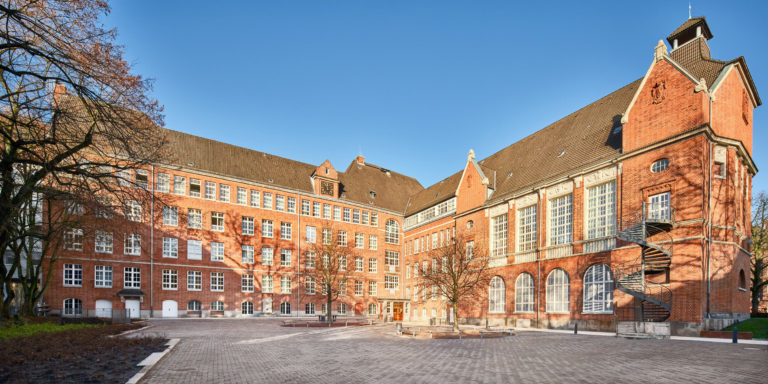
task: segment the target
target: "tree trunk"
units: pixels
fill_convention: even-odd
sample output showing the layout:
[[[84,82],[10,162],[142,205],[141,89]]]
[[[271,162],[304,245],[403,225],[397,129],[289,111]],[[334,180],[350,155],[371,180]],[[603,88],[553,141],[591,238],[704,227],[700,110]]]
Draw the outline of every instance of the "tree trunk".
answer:
[[[453,313],[453,330],[457,332],[459,331],[458,311],[457,301],[452,303]]]
[[[328,295],[326,305],[327,303],[327,309],[326,313],[327,317],[327,321],[330,327],[332,324],[332,309],[331,304],[332,302],[331,297],[332,296]]]

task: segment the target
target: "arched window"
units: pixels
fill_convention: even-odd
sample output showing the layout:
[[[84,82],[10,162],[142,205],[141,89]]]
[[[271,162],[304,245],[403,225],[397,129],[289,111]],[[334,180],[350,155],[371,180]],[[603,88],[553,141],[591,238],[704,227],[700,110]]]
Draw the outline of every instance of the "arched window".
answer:
[[[489,313],[505,313],[505,284],[503,279],[498,276],[492,277],[489,287]]]
[[[368,314],[371,315],[376,315],[377,313],[377,304],[373,303],[370,303],[368,307]]]
[[[64,300],[63,311],[63,316],[82,316],[82,300],[75,298],[69,298]]]
[[[391,220],[387,220],[385,227],[385,242],[391,244],[399,244],[399,224],[395,220],[389,219]]]
[[[744,290],[746,290],[747,286],[745,274],[744,270],[742,268],[739,273],[739,282],[738,280],[739,286],[738,284],[739,289]]]
[[[655,161],[651,166],[651,172],[656,173],[660,172],[667,169],[669,165],[669,160],[665,158]]]
[[[535,292],[533,277],[528,273],[523,273],[518,276],[515,285],[515,312],[534,312],[534,290]]]
[[[546,283],[546,312],[558,313],[569,312],[569,279],[567,274],[563,269],[557,268],[548,275]]]
[[[211,311],[223,311],[224,309],[224,305],[222,301],[215,301],[211,303]]]
[[[241,310],[242,314],[247,315],[252,315],[253,313],[253,307],[254,309],[253,303],[249,301],[246,301],[242,303],[242,307]]]
[[[291,312],[291,306],[290,302],[282,302],[280,306],[280,313],[283,314],[290,314]]]
[[[189,311],[200,311],[201,309],[201,302],[196,300],[193,300],[188,302],[187,309]]]
[[[583,278],[584,286],[583,311],[590,313],[612,313],[613,283],[610,268],[604,264],[595,264],[588,268]]]

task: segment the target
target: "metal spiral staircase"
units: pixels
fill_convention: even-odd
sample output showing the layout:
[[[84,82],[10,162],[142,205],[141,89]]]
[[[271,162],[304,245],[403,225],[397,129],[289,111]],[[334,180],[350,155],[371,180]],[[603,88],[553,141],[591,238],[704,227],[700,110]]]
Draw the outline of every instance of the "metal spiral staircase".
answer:
[[[662,209],[643,202],[642,210],[626,217],[621,220],[617,238],[626,242],[638,244],[642,250],[641,255],[638,259],[618,265],[614,272],[618,289],[637,298],[634,310],[634,321],[661,322],[669,318],[672,306],[672,291],[665,285],[648,281],[648,277],[667,273],[671,263],[672,249],[672,238],[669,232],[673,226],[674,219],[673,211],[667,206]],[[650,242],[648,238],[653,238],[655,242]]]

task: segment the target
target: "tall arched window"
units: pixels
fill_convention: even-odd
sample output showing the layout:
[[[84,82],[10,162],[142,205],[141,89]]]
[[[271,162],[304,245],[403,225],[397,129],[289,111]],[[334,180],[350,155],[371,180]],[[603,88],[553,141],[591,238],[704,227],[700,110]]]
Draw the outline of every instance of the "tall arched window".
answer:
[[[584,276],[584,289],[583,308],[584,312],[593,313],[612,313],[613,282],[610,268],[604,264],[595,264],[588,268]]]
[[[492,277],[489,287],[489,313],[505,313],[505,284],[503,279],[498,276]]]
[[[211,311],[223,311],[224,309],[224,303],[221,301],[215,301],[211,303]]]
[[[739,273],[739,279],[738,284],[739,282],[738,288],[742,290],[746,290],[747,286],[745,274],[744,270],[742,268]]]
[[[75,298],[69,298],[64,300],[63,312],[63,316],[82,316],[82,300]]]
[[[385,230],[385,242],[391,244],[399,244],[399,224],[394,220],[390,219],[386,221]]]
[[[518,276],[515,285],[515,312],[534,312],[534,291],[535,291],[533,278],[531,274],[527,273],[523,273]]]
[[[243,315],[252,315],[254,306],[253,307],[253,302],[247,301],[246,301],[242,303],[242,306],[241,311]]]
[[[557,268],[548,275],[546,283],[546,311],[556,313],[567,313],[569,310],[569,279],[567,274],[563,269]]]
[[[187,310],[190,311],[200,311],[201,309],[201,302],[196,300],[193,300],[188,302]]]

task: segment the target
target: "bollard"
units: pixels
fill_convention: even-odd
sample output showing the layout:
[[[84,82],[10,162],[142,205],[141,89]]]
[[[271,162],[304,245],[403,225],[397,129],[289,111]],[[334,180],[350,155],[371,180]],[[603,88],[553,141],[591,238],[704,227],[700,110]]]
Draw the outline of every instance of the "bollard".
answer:
[[[578,332],[578,323],[575,323],[574,328],[574,334],[576,335]]]
[[[738,332],[737,327],[734,327],[733,331],[732,342],[733,343],[738,343]]]

